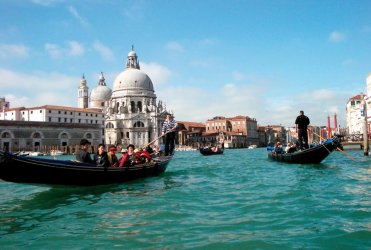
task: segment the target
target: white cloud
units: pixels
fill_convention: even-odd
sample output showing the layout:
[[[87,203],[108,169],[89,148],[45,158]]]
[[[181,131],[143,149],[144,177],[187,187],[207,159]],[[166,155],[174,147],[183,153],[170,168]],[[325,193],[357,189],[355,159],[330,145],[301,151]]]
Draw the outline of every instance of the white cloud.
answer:
[[[89,25],[87,21],[81,16],[75,8],[76,7],[70,6],[67,7],[69,13],[75,18],[79,21],[82,26],[87,26]]]
[[[31,0],[31,2],[38,5],[49,6],[59,2],[61,2],[61,0]]]
[[[18,44],[0,44],[0,59],[5,59],[17,57],[23,58],[28,57],[29,54],[28,49],[26,46]]]
[[[111,49],[107,47],[100,42],[99,41],[95,41],[93,44],[93,48],[100,54],[102,58],[108,61],[112,60],[114,59],[114,55]]]
[[[196,61],[192,61],[191,64],[192,66],[201,67],[208,67],[212,64],[208,61],[206,60],[194,60]]]
[[[85,50],[82,44],[81,44],[76,41],[69,41],[68,43],[69,47],[68,50],[68,54],[72,56],[80,56],[84,54]]]
[[[155,63],[148,63],[142,62],[140,63],[141,67],[141,71],[142,69],[151,79],[154,85],[156,86],[168,83],[172,74],[170,70],[166,67],[162,65]]]
[[[246,77],[243,73],[236,71],[235,70],[232,74],[233,79],[237,81],[240,81],[245,80]]]
[[[180,53],[184,52],[185,49],[184,48],[180,43],[176,42],[171,42],[167,43],[165,47],[170,51]]]
[[[56,72],[36,72],[28,73],[13,71],[8,69],[0,68],[0,93],[10,101],[11,107],[22,106],[29,107],[49,104],[52,105],[77,106],[77,90],[81,79]]]
[[[58,45],[50,43],[46,43],[44,46],[45,49],[47,53],[48,53],[51,58],[57,58],[61,56],[62,54],[62,50]]]
[[[336,31],[334,31],[329,34],[329,41],[335,43],[337,43],[342,42],[346,40],[346,35],[344,33]]]

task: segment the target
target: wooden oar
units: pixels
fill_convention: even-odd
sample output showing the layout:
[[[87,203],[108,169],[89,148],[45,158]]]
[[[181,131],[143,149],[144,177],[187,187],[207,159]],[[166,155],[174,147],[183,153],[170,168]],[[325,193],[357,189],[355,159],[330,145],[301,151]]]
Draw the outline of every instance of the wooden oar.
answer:
[[[144,146],[143,148],[146,148],[147,147],[162,137],[171,132],[174,132],[175,130],[175,128],[173,128],[173,129],[167,132],[156,138]]]
[[[345,155],[349,158],[353,160],[354,161],[358,161],[353,158],[353,157],[346,153],[338,147],[336,149]],[[322,141],[323,140],[327,140],[324,138],[320,135],[312,131],[311,130],[312,133],[320,137]]]

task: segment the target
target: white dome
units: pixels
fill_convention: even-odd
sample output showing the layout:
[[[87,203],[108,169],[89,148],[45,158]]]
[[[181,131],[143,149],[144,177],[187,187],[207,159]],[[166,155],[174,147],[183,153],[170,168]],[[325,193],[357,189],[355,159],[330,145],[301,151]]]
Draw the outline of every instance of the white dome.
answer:
[[[118,92],[125,92],[122,94],[129,94],[129,93],[133,94],[137,93],[138,94],[142,93],[140,94],[146,93],[144,94],[154,93],[153,83],[152,82],[148,75],[142,71],[138,69],[131,68],[127,68],[127,69],[118,75],[115,80],[113,86],[113,93]]]
[[[96,87],[91,91],[90,101],[107,101],[111,98],[112,92],[110,88],[106,86],[100,85]]]

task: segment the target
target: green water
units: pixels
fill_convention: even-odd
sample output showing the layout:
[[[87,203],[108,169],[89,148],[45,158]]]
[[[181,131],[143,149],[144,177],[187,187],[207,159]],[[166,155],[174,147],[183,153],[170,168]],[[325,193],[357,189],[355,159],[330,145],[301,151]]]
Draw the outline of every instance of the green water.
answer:
[[[0,181],[0,249],[218,249],[371,249],[371,192],[370,188],[371,170],[371,157],[363,157],[362,151],[348,151],[358,161],[354,162],[339,152],[334,152],[322,164],[312,165],[301,165],[272,162],[267,159],[266,149],[254,149],[226,150],[224,155],[210,156],[202,156],[198,151],[186,152],[177,152],[174,158],[163,175],[122,184],[92,187],[56,187],[9,183]]]

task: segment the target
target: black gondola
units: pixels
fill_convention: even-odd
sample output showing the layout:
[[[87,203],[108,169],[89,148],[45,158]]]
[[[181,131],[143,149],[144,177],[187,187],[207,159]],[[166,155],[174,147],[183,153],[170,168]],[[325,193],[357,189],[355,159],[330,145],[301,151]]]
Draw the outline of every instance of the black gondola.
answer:
[[[203,147],[199,149],[201,154],[204,155],[214,155],[223,154],[224,150],[225,149],[217,148],[217,150],[215,151],[211,149],[213,148],[209,147]]]
[[[5,181],[25,183],[50,184],[87,186],[125,182],[140,178],[151,176],[158,176],[165,171],[169,162],[173,156],[164,156],[153,158],[150,162],[124,167],[112,167],[106,168],[102,167],[98,167],[92,164],[79,162],[68,160],[59,160],[15,155],[13,154],[0,151],[0,179]]]
[[[291,153],[275,153],[274,151],[268,152],[268,158],[275,161],[304,164],[314,164],[319,163],[323,160],[340,145],[340,139],[336,136],[332,137],[334,138],[328,139],[324,142],[320,144],[305,150],[301,150]]]

